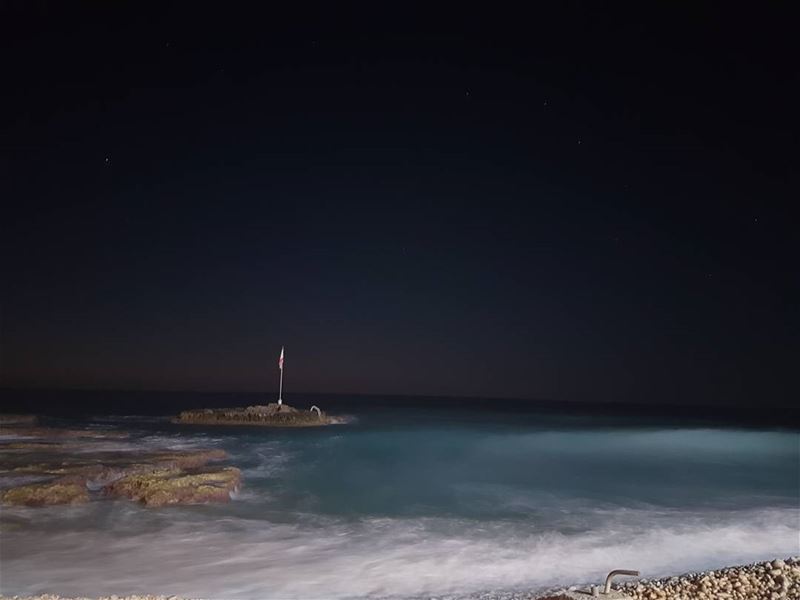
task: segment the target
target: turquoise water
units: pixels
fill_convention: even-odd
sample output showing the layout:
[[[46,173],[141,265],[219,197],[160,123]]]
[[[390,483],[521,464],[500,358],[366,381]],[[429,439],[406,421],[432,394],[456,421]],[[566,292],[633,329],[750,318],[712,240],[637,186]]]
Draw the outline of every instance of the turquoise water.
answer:
[[[800,519],[800,438],[796,430],[747,428],[557,414],[487,413],[485,409],[437,410],[398,407],[387,411],[354,410],[348,425],[306,430],[180,428],[159,417],[126,418],[94,417],[94,426],[133,429],[136,437],[128,446],[223,447],[244,474],[245,485],[229,505],[150,509],[109,501],[66,509],[4,509],[0,590],[7,594],[54,592],[62,594],[160,593],[209,598],[301,598],[475,596],[488,592],[501,594],[597,580],[612,568],[638,569],[649,577],[797,554]]]

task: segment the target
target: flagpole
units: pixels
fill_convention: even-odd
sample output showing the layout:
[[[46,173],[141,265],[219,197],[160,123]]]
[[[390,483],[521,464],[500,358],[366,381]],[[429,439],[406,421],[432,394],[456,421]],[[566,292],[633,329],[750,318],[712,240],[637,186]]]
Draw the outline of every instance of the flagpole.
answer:
[[[283,371],[283,360],[284,352],[282,347],[280,365],[280,376],[279,391],[278,406],[282,405],[282,393]]]

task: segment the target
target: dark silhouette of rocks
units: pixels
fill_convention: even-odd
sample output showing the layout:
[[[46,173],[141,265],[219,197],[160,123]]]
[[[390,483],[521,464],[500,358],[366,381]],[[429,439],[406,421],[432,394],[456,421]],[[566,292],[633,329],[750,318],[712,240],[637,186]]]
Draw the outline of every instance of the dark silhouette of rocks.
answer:
[[[22,438],[33,438],[45,440],[68,439],[125,439],[129,437],[129,433],[117,431],[87,430],[45,427],[24,427],[9,423],[1,423],[8,426],[0,427],[0,435],[17,437]]]
[[[242,425],[284,427],[309,427],[336,424],[342,422],[339,418],[328,415],[315,407],[308,411],[302,411],[285,404],[270,403],[266,405],[256,405],[243,408],[200,409],[183,411],[174,422],[186,424],[221,425]]]
[[[0,425],[35,425],[39,422],[35,415],[25,414],[0,414]]]

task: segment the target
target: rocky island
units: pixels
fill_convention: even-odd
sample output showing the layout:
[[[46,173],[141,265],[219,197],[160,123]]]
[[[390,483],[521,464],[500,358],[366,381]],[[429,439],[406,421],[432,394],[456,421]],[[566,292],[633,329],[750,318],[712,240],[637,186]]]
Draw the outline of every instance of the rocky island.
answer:
[[[0,504],[32,507],[79,504],[106,499],[127,499],[149,506],[214,502],[226,502],[241,484],[241,474],[238,468],[213,464],[226,459],[226,452],[217,449],[207,450],[140,449],[137,444],[124,444],[129,434],[119,431],[10,426],[0,427]],[[17,423],[30,424],[34,419],[18,419]]]
[[[313,405],[309,411],[302,411],[285,404],[270,403],[266,405],[257,405],[240,408],[202,409],[183,411],[173,422],[181,424],[223,425],[238,425],[284,427],[311,427],[344,423],[342,418],[328,415],[317,407]]]

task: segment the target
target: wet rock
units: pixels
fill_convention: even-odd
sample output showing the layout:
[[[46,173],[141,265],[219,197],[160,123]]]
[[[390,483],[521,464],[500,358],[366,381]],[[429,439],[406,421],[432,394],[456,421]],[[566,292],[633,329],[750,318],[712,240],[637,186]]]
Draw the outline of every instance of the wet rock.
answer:
[[[0,500],[3,504],[34,507],[43,506],[71,504],[81,504],[89,501],[89,496],[86,486],[76,483],[52,482],[19,486],[0,492]]]
[[[69,444],[47,441],[25,441],[23,442],[12,442],[2,444],[2,450],[45,450],[53,452],[64,450],[70,448]]]
[[[228,502],[231,492],[238,489],[241,483],[241,474],[238,468],[227,467],[219,470],[189,473],[175,469],[163,469],[146,474],[127,476],[107,486],[104,491],[109,495],[125,497],[152,507],[176,504],[193,504],[213,502]]]
[[[151,485],[141,499],[146,505],[176,502],[199,502],[225,500],[229,498],[229,487],[238,485],[240,476],[227,473],[220,477],[201,473],[186,473],[204,467],[210,463],[228,458],[226,453],[220,449],[180,451],[170,450],[154,450],[140,451],[128,444],[110,450],[106,437],[121,438],[128,436],[122,432],[103,432],[41,428],[18,428],[10,440],[0,441],[0,502],[7,505],[44,506],[56,504],[69,504],[89,501],[91,490],[100,490],[119,480],[139,476],[145,477],[153,474],[170,473],[172,481],[163,487],[174,492],[163,500],[156,492],[156,485]]]
[[[189,469],[203,466],[210,462],[224,460],[227,456],[226,451],[219,449],[213,449],[209,450],[184,451],[180,452],[163,452],[150,455],[145,457],[152,462],[158,465],[159,468]]]
[[[248,415],[255,415],[272,416],[280,412],[289,413],[297,412],[297,410],[287,405],[279,405],[276,403],[271,403],[267,405],[257,405],[249,406],[244,409],[244,413]]]
[[[25,414],[0,414],[0,425],[37,425],[38,419],[35,415]]]
[[[65,438],[102,439],[124,439],[129,437],[127,433],[118,431],[89,430],[53,428],[47,427],[0,427],[0,435],[43,439],[45,440]],[[0,423],[5,425],[8,423]]]
[[[220,449],[173,452],[117,453],[100,453],[92,454],[84,452],[76,455],[61,455],[54,457],[52,462],[40,462],[15,466],[7,471],[19,475],[24,474],[49,476],[60,480],[86,484],[93,483],[105,484],[130,475],[143,474],[159,470],[168,470],[191,469],[205,466],[209,463],[227,458],[225,451]]]
[[[341,422],[336,417],[332,417],[321,411],[302,411],[285,404],[270,403],[266,405],[256,405],[243,408],[190,410],[181,412],[174,422],[184,424],[225,425],[244,425],[286,427],[304,427],[328,425]]]

